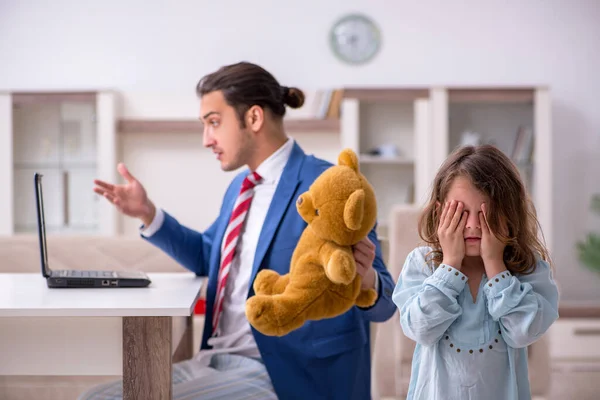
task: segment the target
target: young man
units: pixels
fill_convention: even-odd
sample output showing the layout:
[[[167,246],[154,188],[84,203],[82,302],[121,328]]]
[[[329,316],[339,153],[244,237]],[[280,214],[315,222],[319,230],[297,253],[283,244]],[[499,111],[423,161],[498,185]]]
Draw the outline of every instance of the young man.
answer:
[[[367,309],[354,308],[339,317],[311,322],[283,337],[271,337],[263,335],[251,327],[245,316],[245,301],[253,294],[252,283],[259,269],[270,268],[286,274],[296,244],[306,225],[295,209],[295,201],[330,164],[305,153],[284,131],[283,122],[286,106],[301,107],[304,101],[303,93],[295,88],[282,87],[270,73],[255,64],[240,63],[223,67],[200,80],[196,88],[201,101],[200,117],[204,125],[203,136],[204,146],[212,149],[223,170],[230,171],[247,166],[232,182],[226,192],[218,218],[205,232],[200,233],[185,227],[164,211],[156,207],[148,197],[143,187],[121,163],[117,168],[128,183],[119,186],[96,180],[95,191],[106,198],[124,214],[142,220],[141,236],[163,250],[183,266],[201,276],[207,276],[207,313],[200,352],[193,359],[173,365],[173,398],[234,399],[241,397],[295,399],[370,399],[370,357],[369,322],[384,322],[394,314],[395,307],[391,299],[394,283],[382,260],[381,249],[374,230],[354,250],[358,273],[362,275],[364,288],[376,288],[379,297],[375,305]],[[120,382],[93,388],[88,394],[93,399],[118,398],[122,390]]]

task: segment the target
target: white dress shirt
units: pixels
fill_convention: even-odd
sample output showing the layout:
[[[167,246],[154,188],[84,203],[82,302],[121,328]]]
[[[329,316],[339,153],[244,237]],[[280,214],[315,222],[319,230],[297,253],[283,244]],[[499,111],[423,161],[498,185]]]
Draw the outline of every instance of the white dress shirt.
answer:
[[[246,217],[244,227],[241,231],[225,288],[222,313],[219,323],[219,336],[208,339],[208,344],[213,346],[213,350],[207,353],[225,352],[239,354],[251,357],[261,357],[245,314],[245,305],[249,289],[252,267],[259,238],[266,216],[282,173],[293,148],[294,141],[290,138],[274,153],[256,168],[256,172],[263,178],[262,182],[254,187],[254,195]],[[147,228],[142,227],[141,233],[145,236],[150,236],[158,230],[164,221],[164,211],[158,208],[155,218]]]

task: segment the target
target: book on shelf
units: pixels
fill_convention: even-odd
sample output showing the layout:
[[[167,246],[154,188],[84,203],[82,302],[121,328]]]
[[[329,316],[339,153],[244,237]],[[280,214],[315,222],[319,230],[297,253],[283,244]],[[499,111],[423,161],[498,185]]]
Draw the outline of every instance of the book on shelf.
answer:
[[[305,101],[303,106],[297,109],[288,108],[287,115],[290,119],[339,119],[341,114],[341,105],[343,98],[343,89],[324,89],[322,90],[304,90],[305,97]]]
[[[516,136],[511,157],[512,160],[517,164],[526,164],[532,162],[534,145],[534,135],[533,131],[530,127],[524,126],[519,126]]]
[[[331,93],[327,107],[327,112],[325,118],[339,119],[341,115],[341,105],[343,98],[343,89],[334,89]]]

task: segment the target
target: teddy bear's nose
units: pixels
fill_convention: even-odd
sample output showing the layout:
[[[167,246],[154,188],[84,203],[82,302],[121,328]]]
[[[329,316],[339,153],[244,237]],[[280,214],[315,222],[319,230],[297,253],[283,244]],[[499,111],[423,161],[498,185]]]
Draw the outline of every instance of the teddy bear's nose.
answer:
[[[303,197],[299,197],[297,200],[297,205],[301,205],[303,202]]]

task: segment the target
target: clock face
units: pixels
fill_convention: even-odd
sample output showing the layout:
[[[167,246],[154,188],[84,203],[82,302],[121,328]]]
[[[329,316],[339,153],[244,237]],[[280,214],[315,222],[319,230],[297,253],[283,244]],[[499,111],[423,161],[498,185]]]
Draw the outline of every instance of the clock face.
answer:
[[[363,15],[352,14],[344,17],[335,23],[330,32],[330,42],[333,52],[343,61],[353,64],[362,64],[372,59],[378,53],[380,46],[381,38],[379,30],[372,20]]]

